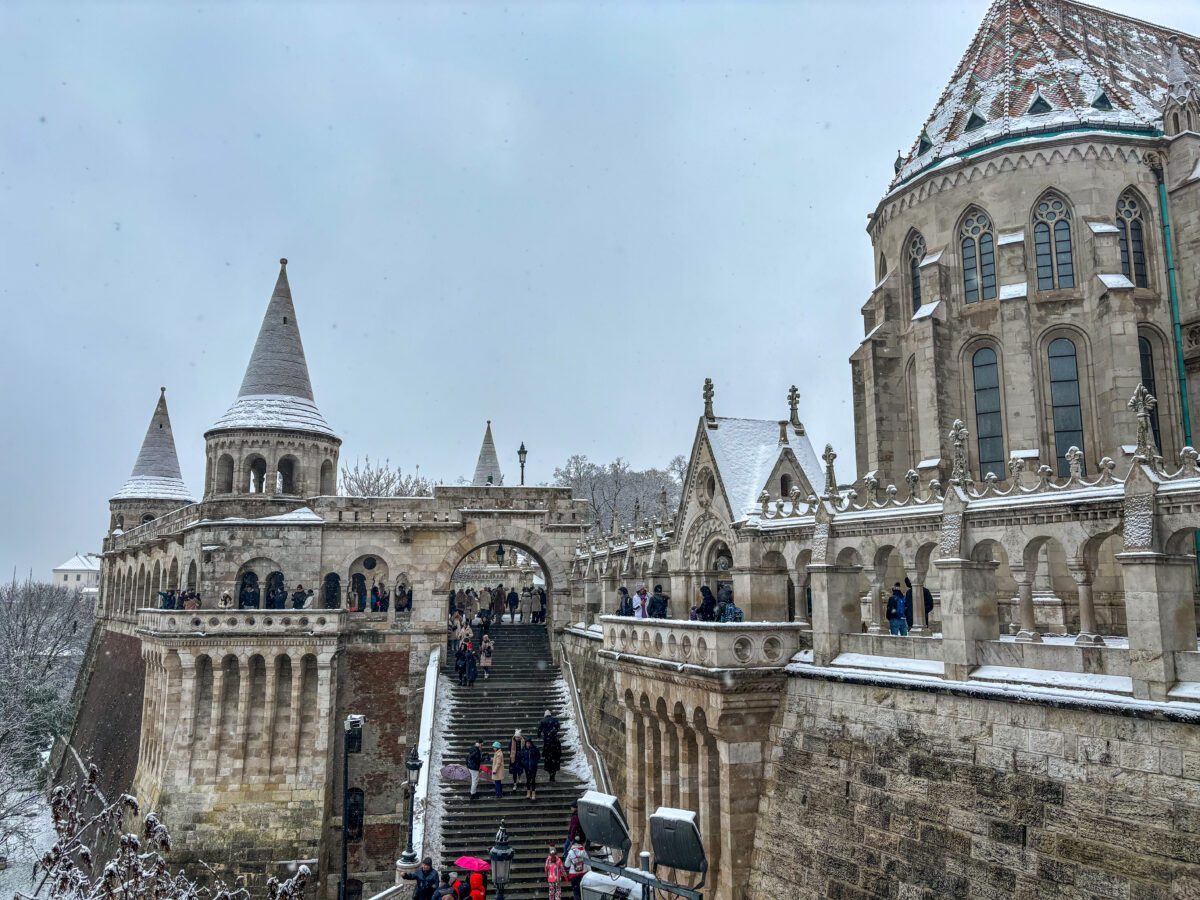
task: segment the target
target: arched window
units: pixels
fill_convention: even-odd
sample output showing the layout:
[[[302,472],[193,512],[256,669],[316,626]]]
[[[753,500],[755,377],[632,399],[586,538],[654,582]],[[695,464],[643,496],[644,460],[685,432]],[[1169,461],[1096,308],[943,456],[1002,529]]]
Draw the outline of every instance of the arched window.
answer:
[[[1156,398],[1158,397],[1156,383],[1153,353],[1153,347],[1150,340],[1144,335],[1138,335],[1141,376],[1141,382],[1148,392]],[[1150,421],[1156,448],[1161,452],[1163,448],[1161,440],[1158,410],[1157,404],[1150,416]]]
[[[1136,287],[1148,287],[1148,282],[1144,240],[1144,224],[1142,208],[1137,195],[1128,190],[1118,200],[1116,211],[1116,223],[1119,230],[1119,241],[1122,273],[1134,283]]]
[[[997,294],[994,243],[991,220],[982,210],[972,208],[964,219],[960,232],[962,257],[965,302],[969,304],[984,300],[994,299]]]
[[[248,493],[261,493],[265,492],[266,463],[264,459],[260,456],[256,456],[251,458],[248,465]]]
[[[792,476],[787,473],[783,473],[780,478],[780,498],[788,498],[791,492],[793,483]]]
[[[277,464],[276,483],[276,492],[285,495],[290,495],[298,493],[296,474],[296,460],[292,457],[288,456],[280,459]]]
[[[888,270],[886,256],[881,253],[879,259],[879,269],[877,277],[877,280],[882,280],[887,274]]]
[[[920,277],[920,265],[926,254],[926,246],[924,238],[918,233],[914,233],[910,238],[907,247],[907,254],[909,263],[910,287],[912,298],[912,307],[914,314],[922,304]]]
[[[1050,343],[1048,353],[1052,415],[1058,476],[1067,476],[1070,472],[1067,453],[1072,446],[1084,450],[1084,441],[1081,398],[1078,374],[1077,354],[1075,344],[1068,338],[1057,338]]]
[[[992,347],[982,347],[972,355],[975,411],[975,420],[980,478],[984,478],[990,473],[1003,480],[1006,476],[1003,428],[997,354]]]
[[[327,459],[323,463],[320,472],[320,491],[322,496],[333,496],[336,492],[336,483],[333,462]]]
[[[1064,199],[1052,192],[1044,196],[1036,205],[1034,217],[1034,232],[1035,252],[1039,290],[1067,289],[1075,286],[1070,218],[1070,211]]]
[[[229,494],[233,492],[234,470],[234,461],[232,456],[228,454],[223,454],[218,458],[216,475],[215,492],[219,494]]]

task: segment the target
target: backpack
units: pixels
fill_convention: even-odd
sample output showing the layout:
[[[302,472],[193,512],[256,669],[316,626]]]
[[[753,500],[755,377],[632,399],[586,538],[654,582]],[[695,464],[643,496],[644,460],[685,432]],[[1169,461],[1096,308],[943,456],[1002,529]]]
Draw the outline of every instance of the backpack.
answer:
[[[730,603],[727,607],[726,614],[726,621],[733,623],[739,623],[744,622],[744,613],[742,609],[734,604]]]

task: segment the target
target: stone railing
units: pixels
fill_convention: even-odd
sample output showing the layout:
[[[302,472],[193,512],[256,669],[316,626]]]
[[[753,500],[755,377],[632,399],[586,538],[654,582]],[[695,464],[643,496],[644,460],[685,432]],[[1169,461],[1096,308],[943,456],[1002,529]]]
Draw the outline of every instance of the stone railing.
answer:
[[[735,668],[767,668],[785,666],[800,649],[803,626],[798,623],[763,622],[721,623],[632,618],[617,616],[604,616],[599,619],[603,626],[603,649],[616,653],[714,669]]]
[[[299,634],[336,634],[346,629],[348,613],[343,610],[230,610],[204,609],[192,611],[141,609],[137,611],[138,630],[159,634],[186,636],[197,634],[247,635],[270,634],[282,635]]]
[[[114,534],[107,539],[109,551],[117,551],[157,538],[162,535],[176,533],[200,520],[202,508],[200,504],[192,504],[171,512],[119,534]]]

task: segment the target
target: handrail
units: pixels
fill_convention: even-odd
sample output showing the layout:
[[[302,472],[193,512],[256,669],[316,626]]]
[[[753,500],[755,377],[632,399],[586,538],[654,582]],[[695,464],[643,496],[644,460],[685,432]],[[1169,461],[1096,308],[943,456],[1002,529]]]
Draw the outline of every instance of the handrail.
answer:
[[[436,721],[436,711],[437,691],[440,668],[441,647],[437,646],[431,651],[426,670],[417,748],[419,758],[423,763],[418,780],[413,801],[414,806],[412,843],[417,860],[424,858],[423,848],[426,820],[429,805],[428,801],[433,752],[434,725]]]

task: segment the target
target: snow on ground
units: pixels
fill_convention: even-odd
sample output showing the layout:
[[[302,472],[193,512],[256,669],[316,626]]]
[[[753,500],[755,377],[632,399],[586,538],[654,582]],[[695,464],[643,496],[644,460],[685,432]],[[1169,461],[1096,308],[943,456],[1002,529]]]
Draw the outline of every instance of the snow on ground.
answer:
[[[17,891],[32,892],[36,885],[32,878],[33,863],[48,849],[54,844],[56,837],[49,810],[45,803],[39,802],[33,811],[31,821],[34,827],[30,843],[17,848],[8,855],[8,868],[0,872],[0,898],[12,898]]]
[[[424,805],[417,815],[423,814],[424,828],[422,843],[418,851],[418,857],[430,856],[438,860],[442,851],[441,830],[445,810],[443,794],[440,789],[441,779],[440,772],[444,765],[461,760],[449,760],[444,758],[445,738],[451,726],[452,703],[451,680],[439,674],[436,696],[435,717],[430,762],[430,788]]]
[[[569,761],[564,760],[563,770],[580,779],[588,789],[598,790],[592,770],[587,758],[579,729],[573,713],[574,709],[565,676],[560,672],[556,680],[556,686],[563,704],[564,714],[560,720],[563,731],[562,744],[575,748],[575,752]]]

